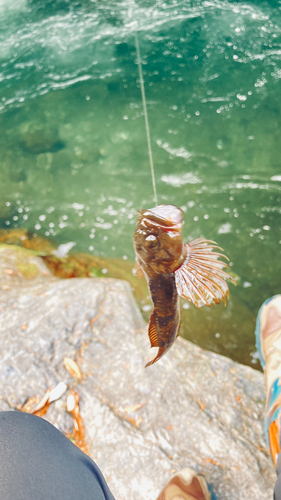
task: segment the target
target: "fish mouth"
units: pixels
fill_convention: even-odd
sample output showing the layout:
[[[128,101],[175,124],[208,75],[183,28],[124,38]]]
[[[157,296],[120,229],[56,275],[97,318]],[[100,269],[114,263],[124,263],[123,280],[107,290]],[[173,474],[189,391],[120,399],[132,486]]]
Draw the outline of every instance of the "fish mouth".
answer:
[[[153,208],[139,211],[139,215],[143,222],[147,222],[151,225],[163,227],[161,228],[171,231],[181,230],[183,225],[183,214],[182,210],[177,207],[173,205],[159,205]]]

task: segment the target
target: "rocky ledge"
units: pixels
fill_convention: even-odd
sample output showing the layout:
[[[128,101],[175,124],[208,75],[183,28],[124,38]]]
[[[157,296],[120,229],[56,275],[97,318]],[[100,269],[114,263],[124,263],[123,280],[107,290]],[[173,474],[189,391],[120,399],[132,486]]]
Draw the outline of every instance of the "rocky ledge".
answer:
[[[28,251],[2,245],[0,249],[0,410],[19,409],[32,396],[42,397],[49,388],[54,388],[61,380],[67,384],[68,390],[60,399],[52,403],[44,417],[66,434],[72,431],[73,421],[66,409],[66,399],[69,390],[74,387],[80,398],[80,408],[86,431],[86,440],[91,457],[98,463],[116,499],[153,500],[174,472],[184,467],[191,467],[205,475],[212,492],[212,500],[270,500],[276,476],[263,434],[263,418],[265,398],[263,375],[257,371],[236,363],[225,357],[206,351],[180,338],[166,356],[149,368],[143,368],[150,354],[147,328],[139,312],[127,281],[102,278],[78,278],[63,280],[53,278],[41,259]],[[75,379],[64,367],[64,356],[76,360],[83,374],[82,378]]]

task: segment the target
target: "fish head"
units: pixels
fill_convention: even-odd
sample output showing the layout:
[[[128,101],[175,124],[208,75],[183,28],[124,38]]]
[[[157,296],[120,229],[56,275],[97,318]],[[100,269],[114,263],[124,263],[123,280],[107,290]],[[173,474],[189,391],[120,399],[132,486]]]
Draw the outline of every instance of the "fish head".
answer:
[[[174,205],[159,205],[154,208],[138,211],[137,225],[134,237],[134,245],[138,261],[145,272],[148,276],[150,270],[158,274],[170,274],[180,267],[183,262],[185,257],[182,237],[183,217],[183,211]]]

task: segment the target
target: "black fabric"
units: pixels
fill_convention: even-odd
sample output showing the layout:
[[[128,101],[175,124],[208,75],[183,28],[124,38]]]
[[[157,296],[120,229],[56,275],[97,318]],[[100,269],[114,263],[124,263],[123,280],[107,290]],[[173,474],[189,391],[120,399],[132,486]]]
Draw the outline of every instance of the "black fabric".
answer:
[[[101,472],[95,463],[52,425],[39,417],[19,412],[0,412],[0,499],[11,500],[115,500],[112,495]]]
[[[274,500],[281,500],[281,453],[279,453],[277,461],[277,468],[276,473],[277,471],[277,480],[275,485],[274,494]]]

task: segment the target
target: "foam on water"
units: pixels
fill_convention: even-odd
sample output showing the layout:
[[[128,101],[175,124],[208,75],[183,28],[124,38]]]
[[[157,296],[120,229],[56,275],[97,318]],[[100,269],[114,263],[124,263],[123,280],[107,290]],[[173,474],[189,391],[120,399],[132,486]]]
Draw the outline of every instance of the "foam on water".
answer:
[[[272,75],[274,79],[280,79],[280,48],[277,42],[280,32],[280,10],[267,7],[266,3],[261,6],[245,3],[186,1],[172,2],[157,2],[152,5],[148,1],[131,2],[90,2],[86,1],[78,3],[64,2],[46,2],[21,0],[10,2],[0,0],[0,20],[2,28],[0,57],[3,61],[1,74],[2,88],[10,88],[11,82],[26,81],[14,96],[6,100],[2,106],[9,105],[29,95],[33,98],[52,89],[57,89],[90,78],[102,78],[120,72],[119,61],[115,53],[115,44],[124,44],[137,29],[147,35],[141,49],[145,60],[155,49],[155,44],[165,41],[165,36],[161,31],[165,30],[169,48],[164,52],[164,56],[183,58],[189,57],[189,42],[197,38],[198,48],[204,51],[209,60],[208,64],[204,64],[200,76],[201,83],[208,82],[221,76],[221,68],[214,69],[223,61],[228,68],[232,62],[248,64],[265,60],[267,65],[271,65]],[[175,54],[172,40],[168,41],[171,34],[185,24],[189,28],[185,35],[185,45]],[[260,88],[267,84],[266,78],[259,74],[254,85]],[[230,90],[222,99],[230,100],[232,84],[229,80]]]

